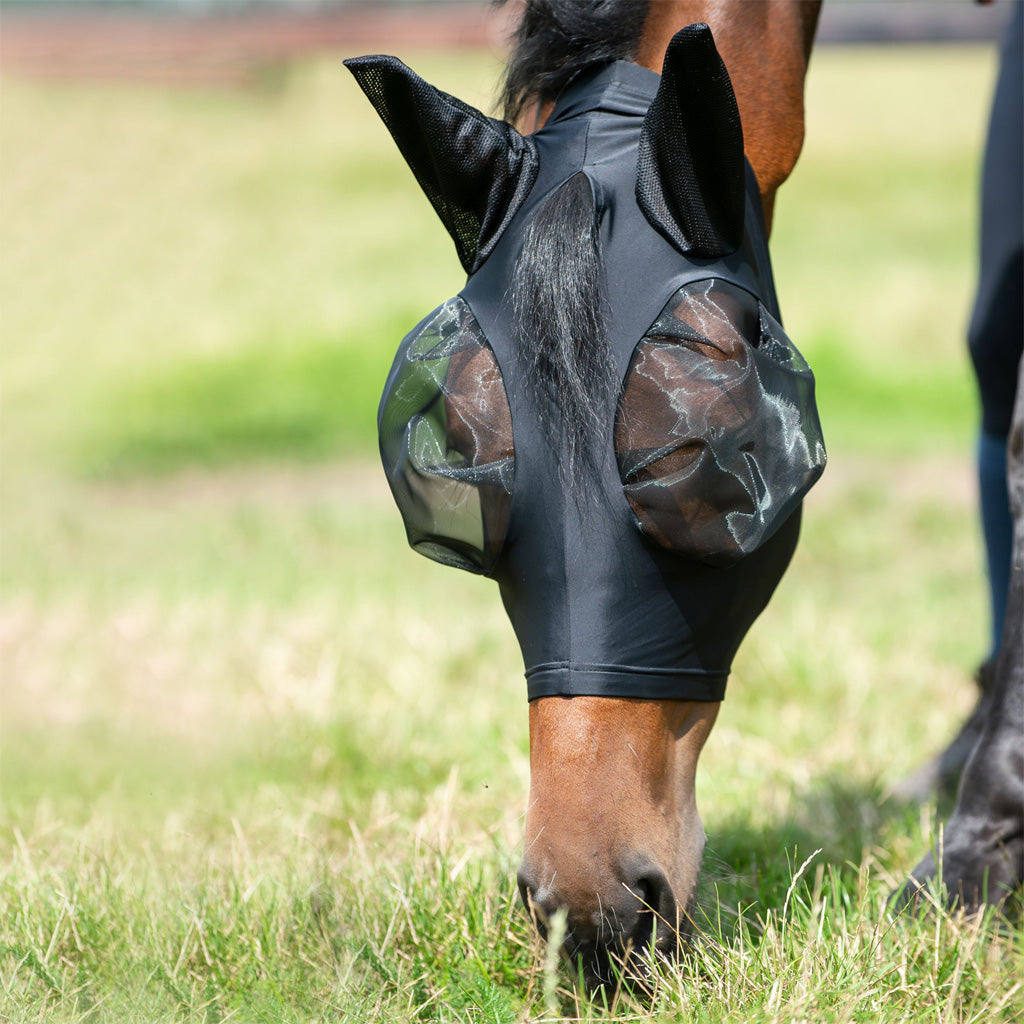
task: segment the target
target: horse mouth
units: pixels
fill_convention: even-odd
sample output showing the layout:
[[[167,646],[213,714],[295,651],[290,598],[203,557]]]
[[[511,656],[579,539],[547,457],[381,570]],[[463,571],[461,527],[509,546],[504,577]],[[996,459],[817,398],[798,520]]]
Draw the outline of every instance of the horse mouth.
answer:
[[[621,989],[641,998],[652,994],[658,966],[674,962],[690,940],[690,929],[684,926],[690,915],[683,915],[684,927],[678,928],[668,923],[652,910],[640,911],[630,937],[617,933],[609,940],[602,937],[584,936],[570,929],[563,942],[562,955],[568,967],[570,976],[582,982],[584,988],[592,995],[602,993],[611,994]]]

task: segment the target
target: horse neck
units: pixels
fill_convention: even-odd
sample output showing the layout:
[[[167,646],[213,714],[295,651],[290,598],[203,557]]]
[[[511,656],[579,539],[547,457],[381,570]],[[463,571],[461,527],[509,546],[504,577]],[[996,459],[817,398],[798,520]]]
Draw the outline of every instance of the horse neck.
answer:
[[[756,174],[769,228],[776,191],[793,170],[802,146],[804,131],[804,83],[820,9],[818,0],[776,0],[769,2],[736,2],[732,0],[654,0],[650,4],[635,62],[659,72],[665,50],[674,33],[686,25],[700,21],[708,24],[730,76],[741,115],[746,155]]]

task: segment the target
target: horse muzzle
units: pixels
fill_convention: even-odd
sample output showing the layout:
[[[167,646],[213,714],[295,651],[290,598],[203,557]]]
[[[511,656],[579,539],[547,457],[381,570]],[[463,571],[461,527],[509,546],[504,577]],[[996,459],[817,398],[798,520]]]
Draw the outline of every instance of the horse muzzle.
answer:
[[[517,878],[522,899],[543,937],[560,942],[572,965],[579,965],[588,984],[610,983],[623,976],[643,980],[650,955],[672,955],[685,935],[698,880],[705,835],[696,809],[694,780],[697,758],[717,714],[717,703],[622,700],[607,698],[543,698],[531,703],[531,797],[526,822],[525,851]]]
[[[622,979],[638,980],[648,975],[651,957],[674,955],[686,935],[688,914],[681,912],[675,893],[665,873],[653,864],[642,859],[635,859],[601,880],[603,892],[593,889],[573,892],[558,886],[556,877],[553,884],[543,885],[533,875],[533,865],[525,858],[518,875],[520,895],[543,939],[561,941],[561,951],[572,969],[581,971],[584,982],[591,987],[613,983]],[[560,913],[564,914],[564,925],[558,925]]]

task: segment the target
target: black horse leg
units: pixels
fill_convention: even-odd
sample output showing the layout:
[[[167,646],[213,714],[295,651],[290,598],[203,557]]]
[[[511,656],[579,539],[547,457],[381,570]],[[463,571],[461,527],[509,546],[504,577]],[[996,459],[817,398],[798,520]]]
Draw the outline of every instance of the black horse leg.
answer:
[[[984,903],[997,903],[1024,883],[1024,361],[1021,362],[1014,415],[1008,446],[1008,478],[1014,529],[1013,559],[1006,618],[999,652],[993,666],[991,693],[978,740],[966,763],[955,806],[938,853],[924,858],[913,871],[910,880],[895,897],[900,906],[914,901],[924,885],[938,874],[941,860],[941,874],[950,903],[972,911]]]
[[[1007,504],[1004,457],[1000,453],[1011,427],[1017,367],[1021,357],[1022,305],[1021,167],[1024,82],[1024,6],[1018,2],[1006,28],[1000,55],[1000,67],[992,103],[982,173],[978,284],[967,337],[981,403],[978,460],[981,507],[989,566],[993,627],[1001,627],[1009,586],[1004,572],[1011,559],[1011,526]],[[926,800],[936,791],[949,798],[955,794],[960,775],[989,718],[998,680],[994,657],[979,668],[977,679],[980,689],[977,706],[946,749],[892,790],[896,798]],[[992,645],[994,653],[1000,639],[997,635]]]

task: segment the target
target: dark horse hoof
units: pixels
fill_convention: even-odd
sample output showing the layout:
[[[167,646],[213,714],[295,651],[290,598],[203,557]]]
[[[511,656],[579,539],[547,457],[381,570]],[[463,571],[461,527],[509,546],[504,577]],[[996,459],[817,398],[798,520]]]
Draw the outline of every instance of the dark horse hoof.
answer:
[[[987,704],[986,714],[979,715],[978,738],[964,768],[955,807],[936,852],[925,856],[911,873],[909,881],[890,898],[890,906],[900,910],[933,904],[923,893],[927,885],[940,877],[945,893],[935,894],[949,906],[973,912],[986,904],[999,904],[1024,883],[1024,678],[1019,661],[1014,670],[1006,671],[980,705]]]

